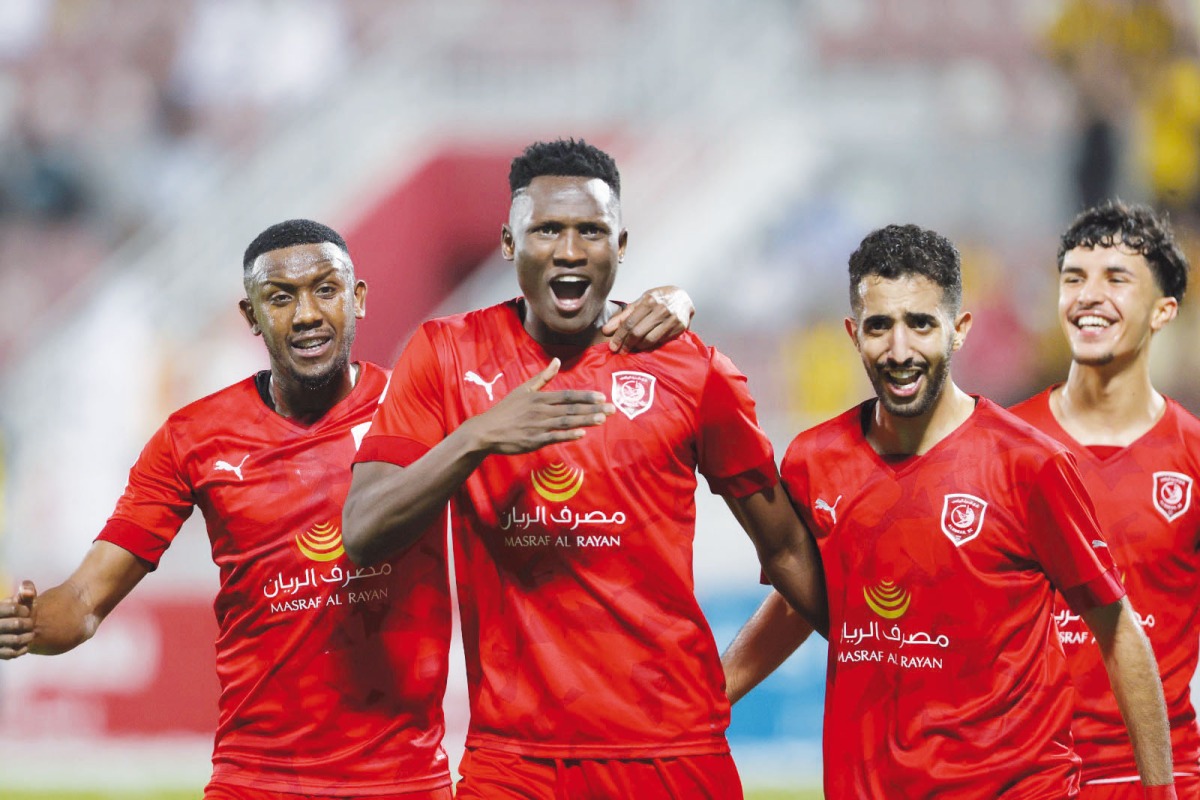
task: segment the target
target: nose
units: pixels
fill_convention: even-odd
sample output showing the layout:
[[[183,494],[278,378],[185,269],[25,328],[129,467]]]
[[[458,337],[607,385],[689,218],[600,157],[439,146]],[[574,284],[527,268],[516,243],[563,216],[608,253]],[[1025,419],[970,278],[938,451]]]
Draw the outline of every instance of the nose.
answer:
[[[902,325],[896,325],[891,329],[887,352],[889,360],[901,364],[911,361],[913,357],[912,344],[910,334],[906,326]]]
[[[297,297],[293,319],[293,327],[297,329],[303,329],[320,324],[322,316],[319,304],[311,292],[300,292]]]
[[[1104,299],[1103,288],[1103,280],[1089,277],[1083,281],[1079,288],[1077,299],[1079,303],[1086,305],[1097,305]]]
[[[557,239],[554,254],[554,261],[557,266],[583,266],[587,260],[586,253],[582,246],[582,242],[579,233],[571,228],[566,228]]]

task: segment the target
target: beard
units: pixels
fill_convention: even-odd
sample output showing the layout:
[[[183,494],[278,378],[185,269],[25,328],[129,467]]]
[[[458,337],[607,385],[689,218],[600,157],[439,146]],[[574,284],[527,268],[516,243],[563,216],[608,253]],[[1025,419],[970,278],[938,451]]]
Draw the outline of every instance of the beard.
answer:
[[[1072,358],[1073,362],[1082,366],[1095,367],[1102,367],[1111,364],[1115,359],[1115,352],[1109,351],[1098,356],[1082,357],[1073,353]]]
[[[940,362],[925,372],[925,385],[918,394],[907,402],[898,402],[887,392],[887,383],[881,372],[873,368],[870,372],[870,380],[877,396],[884,409],[891,415],[901,417],[920,417],[931,410],[943,391],[949,372],[951,350],[947,350]]]

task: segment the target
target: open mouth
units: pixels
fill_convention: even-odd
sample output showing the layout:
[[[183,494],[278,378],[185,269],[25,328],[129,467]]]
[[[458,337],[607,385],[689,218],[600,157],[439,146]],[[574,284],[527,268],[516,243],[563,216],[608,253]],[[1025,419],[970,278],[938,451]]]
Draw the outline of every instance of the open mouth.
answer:
[[[1106,329],[1113,324],[1110,320],[1099,316],[1090,314],[1077,317],[1072,323],[1081,330],[1086,331],[1096,331]]]
[[[574,310],[580,307],[591,285],[591,281],[583,276],[575,275],[565,275],[550,280],[550,289],[558,305],[565,310]]]
[[[902,369],[885,369],[880,373],[894,395],[901,397],[910,397],[916,394],[920,387],[920,382],[924,373],[922,369],[910,367]]]
[[[332,337],[324,335],[320,336],[315,336],[292,340],[290,344],[292,351],[302,358],[315,358],[324,354],[328,349],[332,341]]]

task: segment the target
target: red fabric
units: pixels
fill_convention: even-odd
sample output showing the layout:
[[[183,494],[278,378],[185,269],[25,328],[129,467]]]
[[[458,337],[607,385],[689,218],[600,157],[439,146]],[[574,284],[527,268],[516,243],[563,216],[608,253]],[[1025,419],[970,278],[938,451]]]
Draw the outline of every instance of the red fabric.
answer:
[[[227,784],[211,783],[205,789],[203,800],[345,800],[345,796],[327,795],[305,795],[265,790]],[[437,789],[377,795],[370,795],[371,800],[453,800],[454,796],[451,786],[444,786]]]
[[[831,618],[824,739],[826,798],[959,796],[1045,798],[1074,797],[1080,775],[1070,739],[1071,692],[1064,657],[1053,628],[1054,587],[1088,587],[1091,600],[1105,604],[1121,598],[1120,586],[1103,578],[1112,567],[1104,547],[1092,548],[1100,533],[1072,459],[1065,449],[985,399],[979,399],[975,411],[961,426],[927,452],[890,467],[865,440],[862,406],[799,435],[787,450],[781,469],[783,482],[817,538],[825,567]]]
[[[743,792],[734,762],[729,754],[712,754],[660,759],[626,760],[566,760],[538,759],[511,753],[482,749],[468,749],[459,768],[462,776],[456,790],[456,800],[611,800],[615,798],[636,798],[640,800],[678,800],[682,798],[704,798],[708,800],[742,800]]]
[[[721,355],[688,333],[652,352],[615,355],[603,344],[568,354],[546,390],[585,389],[604,392],[621,410],[579,440],[516,456],[489,456],[471,476],[451,503],[472,715],[467,745],[549,758],[640,758],[727,752],[728,707],[716,645],[693,593],[692,558],[697,470],[716,485],[773,485],[777,480],[770,443],[758,427],[744,377]],[[409,450],[387,449],[398,441],[435,445],[467,419],[485,411],[543,368],[553,356],[525,334],[515,302],[425,324],[414,336],[396,366],[392,381],[359,456],[408,465]]]
[[[1147,787],[1143,786],[1139,779],[1124,782],[1100,784],[1085,784],[1080,788],[1079,800],[1200,800],[1200,780],[1194,776],[1177,778],[1174,785]]]
[[[364,796],[430,789],[449,784],[447,759],[440,745],[444,727],[441,702],[446,682],[450,619],[445,541],[433,535],[400,557],[369,571],[358,571],[340,550],[341,511],[349,486],[356,437],[367,427],[387,380],[385,371],[366,363],[355,390],[316,424],[304,428],[264,405],[251,378],[179,410],[155,434],[130,472],[129,484],[101,537],[155,563],[195,504],[203,511],[221,583],[214,606],[219,627],[215,665],[222,689],[214,753],[214,778],[221,783],[296,794]]]
[[[1053,418],[1048,390],[1015,407],[1012,411],[1073,451],[1130,600],[1153,647],[1158,662],[1170,724],[1176,773],[1195,775],[1199,772],[1200,738],[1189,686],[1200,656],[1200,622],[1200,516],[1193,480],[1200,475],[1200,421],[1169,398],[1165,413],[1149,432],[1116,453],[1099,457],[1073,439]],[[1084,622],[1060,604],[1056,611],[1058,630],[1078,692],[1073,729],[1076,748],[1084,762],[1083,781],[1126,778],[1138,775],[1131,747],[1100,654]]]

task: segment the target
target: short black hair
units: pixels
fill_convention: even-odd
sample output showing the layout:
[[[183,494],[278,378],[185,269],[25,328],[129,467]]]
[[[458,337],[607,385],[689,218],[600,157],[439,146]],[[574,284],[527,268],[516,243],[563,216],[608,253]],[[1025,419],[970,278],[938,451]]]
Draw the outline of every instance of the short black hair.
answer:
[[[259,234],[245,250],[243,258],[244,273],[248,273],[257,258],[264,253],[301,244],[313,244],[332,243],[345,253],[349,259],[349,250],[342,236],[330,227],[308,219],[291,219],[272,225]]]
[[[534,178],[541,176],[561,176],[597,178],[605,182],[612,190],[615,197],[620,198],[620,176],[614,160],[608,154],[584,141],[571,138],[531,144],[511,162],[509,177],[510,192],[514,195],[528,187]]]
[[[959,252],[947,238],[933,231],[911,224],[899,225],[893,224],[869,233],[850,257],[849,264],[851,309],[857,314],[861,309],[860,284],[867,275],[874,275],[887,279],[894,279],[909,275],[923,276],[943,289],[943,301],[948,304],[953,314],[958,314],[962,301],[961,261]]]
[[[1159,215],[1150,207],[1138,204],[1126,204],[1118,199],[1111,199],[1080,213],[1061,237],[1056,266],[1061,273],[1066,253],[1078,247],[1091,248],[1121,246],[1144,256],[1164,296],[1170,296],[1181,302],[1187,289],[1189,266],[1187,257],[1178,245],[1166,214]]]

